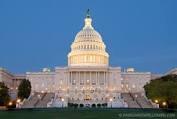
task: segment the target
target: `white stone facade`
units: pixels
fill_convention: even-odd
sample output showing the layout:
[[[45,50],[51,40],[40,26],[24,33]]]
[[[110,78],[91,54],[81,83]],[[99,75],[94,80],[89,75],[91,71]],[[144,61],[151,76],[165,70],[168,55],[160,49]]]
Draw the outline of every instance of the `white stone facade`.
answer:
[[[96,31],[92,25],[92,20],[89,14],[85,19],[85,24],[83,28],[76,36],[74,41],[71,46],[71,52],[68,53],[68,66],[64,67],[56,67],[53,72],[46,68],[40,72],[26,72],[25,76],[19,77],[11,74],[7,72],[0,68],[0,81],[4,81],[9,87],[13,87],[15,79],[21,79],[26,78],[31,82],[32,88],[32,92],[51,92],[55,93],[55,100],[53,104],[50,102],[51,105],[62,105],[67,106],[68,103],[73,103],[89,105],[94,104],[104,104],[106,103],[108,107],[126,107],[127,104],[121,99],[121,93],[126,93],[130,92],[135,93],[144,93],[144,85],[149,82],[152,78],[151,72],[137,72],[132,68],[130,68],[126,71],[122,71],[120,67],[109,67],[109,55],[106,51],[106,46],[103,41],[101,35]]]
[[[13,86],[13,82],[12,78],[13,80],[13,75],[4,69],[2,68],[0,68],[0,82],[4,82],[7,86],[9,88],[11,88]]]
[[[134,72],[134,69],[130,69],[126,72],[121,72],[121,67],[109,67],[109,55],[106,51],[106,46],[103,41],[101,36],[94,28],[91,23],[92,21],[91,17],[88,14],[85,20],[85,25],[81,31],[77,34],[74,41],[71,46],[71,51],[68,55],[68,67],[56,67],[54,71],[50,72],[52,71],[46,69],[42,72],[29,72],[26,74],[26,78],[29,79],[32,85],[32,90],[36,92],[52,92],[56,93],[56,99],[58,104],[61,105],[63,100],[68,103],[87,104],[85,105],[98,104],[98,103],[102,104],[107,103],[109,108],[113,106],[118,107],[123,107],[124,103],[120,95],[123,92],[144,92],[143,87],[146,83],[150,81],[151,77],[151,73],[147,72],[143,73],[144,72]]]
[[[143,93],[144,92],[144,88],[143,88],[145,84],[149,82],[151,79],[151,73],[149,72],[123,72],[121,73],[122,79],[121,83],[122,91],[123,92],[124,92],[141,93],[139,92]]]
[[[31,82],[32,90],[32,91],[39,92],[53,92],[56,87],[57,89],[57,85],[54,84],[56,84],[55,79],[55,73],[53,72],[32,72],[34,73],[27,72],[26,74],[26,78]]]

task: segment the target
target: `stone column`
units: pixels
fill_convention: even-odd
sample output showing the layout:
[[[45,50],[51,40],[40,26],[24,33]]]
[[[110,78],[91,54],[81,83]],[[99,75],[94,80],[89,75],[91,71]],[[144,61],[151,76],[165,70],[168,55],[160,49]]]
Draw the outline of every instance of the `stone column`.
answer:
[[[81,80],[80,75],[80,71],[78,72],[79,74],[79,79],[78,77],[79,81],[79,88],[80,86]]]
[[[92,85],[92,81],[91,77],[92,73],[91,75],[92,72],[90,70],[90,74],[89,83],[90,87]]]
[[[98,84],[100,88],[100,72],[98,72]]]
[[[72,87],[72,72],[70,72],[70,87]]]
[[[96,72],[96,84],[98,88],[98,72]]]
[[[104,72],[104,80],[103,84],[104,82],[104,86],[106,82],[104,81],[106,80],[105,75],[105,70]]]

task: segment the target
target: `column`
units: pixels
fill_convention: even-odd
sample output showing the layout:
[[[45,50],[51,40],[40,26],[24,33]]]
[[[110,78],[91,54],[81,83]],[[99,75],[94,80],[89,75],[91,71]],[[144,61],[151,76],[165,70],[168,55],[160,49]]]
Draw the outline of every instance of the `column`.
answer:
[[[89,81],[90,79],[89,84],[92,85],[91,73],[91,70],[90,72],[90,76]]]
[[[73,84],[72,85],[73,80],[72,71],[71,72],[71,76],[70,83],[71,87]]]
[[[96,86],[98,86],[98,72],[96,72],[96,76],[95,83],[96,81]]]
[[[85,86],[86,75],[86,72],[83,72],[84,77],[83,80]]]
[[[80,86],[81,81],[80,74],[80,70],[79,72],[79,88]]]
[[[69,72],[67,71],[66,75],[67,73],[67,90],[70,90],[68,89],[69,85]]]
[[[104,82],[103,82],[105,86],[105,71],[103,72],[104,74],[103,73],[104,77]]]
[[[98,77],[97,78],[99,87],[100,85],[100,72],[98,72]]]

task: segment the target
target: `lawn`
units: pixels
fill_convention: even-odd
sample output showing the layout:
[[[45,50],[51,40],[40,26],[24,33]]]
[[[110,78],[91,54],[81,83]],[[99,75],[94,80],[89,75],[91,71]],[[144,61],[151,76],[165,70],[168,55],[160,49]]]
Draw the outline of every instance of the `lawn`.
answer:
[[[85,109],[87,108],[79,109],[71,109],[67,108],[63,109],[54,108],[50,109],[32,109],[16,110],[4,111],[0,111],[0,119],[133,119],[137,118],[142,119],[148,119],[152,118],[157,119],[164,119],[168,118],[169,119],[173,119],[171,118],[177,119],[177,110],[173,111],[162,110],[158,109]]]

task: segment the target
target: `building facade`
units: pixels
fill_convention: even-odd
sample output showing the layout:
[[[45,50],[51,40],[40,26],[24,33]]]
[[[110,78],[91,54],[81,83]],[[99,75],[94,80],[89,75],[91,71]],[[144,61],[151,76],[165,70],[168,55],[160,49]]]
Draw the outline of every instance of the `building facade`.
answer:
[[[64,67],[57,67],[53,70],[46,68],[39,72],[28,72],[24,75],[14,75],[1,68],[0,69],[0,81],[5,82],[10,89],[16,91],[19,84],[22,79],[27,79],[31,82],[32,88],[32,93],[36,92],[47,93],[45,92],[55,93],[55,100],[53,106],[66,106],[70,103],[74,103],[87,105],[96,104],[107,104],[109,108],[110,106],[119,107],[125,107],[125,102],[121,97],[121,93],[144,93],[144,90],[143,86],[150,81],[153,77],[157,77],[157,75],[152,75],[151,72],[136,72],[133,68],[129,68],[126,70],[122,71],[121,67],[113,67],[109,66],[109,55],[106,50],[106,47],[100,34],[96,31],[92,25],[92,19],[88,13],[84,21],[85,22],[84,26],[80,32],[78,32],[71,46],[71,50],[68,54],[68,66]],[[176,73],[176,69],[171,72]]]
[[[52,92],[56,93],[58,97],[58,102],[63,100],[67,103],[79,103],[86,104],[90,105],[94,103],[106,103],[109,105],[110,100],[115,106],[122,107],[124,102],[121,99],[120,94],[124,92],[130,92],[128,91],[137,92],[144,92],[143,87],[146,83],[150,81],[151,77],[151,72],[136,72],[130,69],[125,72],[121,72],[121,67],[109,67],[109,55],[106,51],[106,46],[103,41],[101,35],[96,31],[92,25],[92,20],[89,14],[86,15],[84,26],[81,31],[77,33],[73,43],[71,45],[71,50],[68,54],[68,67],[56,67],[54,71],[50,71],[49,69],[45,69],[41,72],[26,72],[26,78],[29,79],[32,85],[32,90],[35,92]]]

